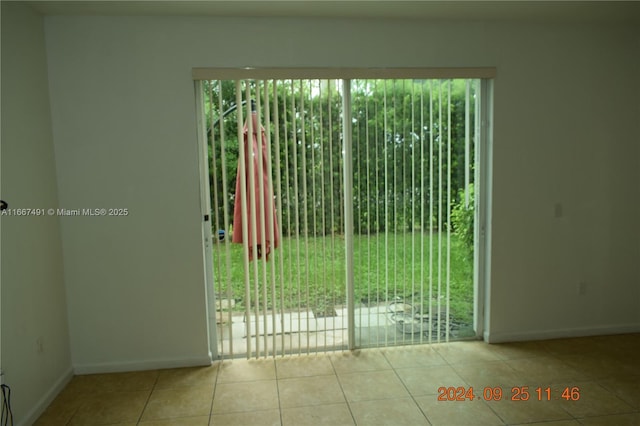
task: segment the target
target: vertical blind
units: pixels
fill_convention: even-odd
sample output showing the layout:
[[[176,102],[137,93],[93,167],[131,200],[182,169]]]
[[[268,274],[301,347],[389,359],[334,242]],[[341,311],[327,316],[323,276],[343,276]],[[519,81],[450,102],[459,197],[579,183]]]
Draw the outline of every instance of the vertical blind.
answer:
[[[473,239],[470,246],[464,241],[475,221],[473,185],[477,171],[475,155],[479,132],[478,115],[479,80],[359,79],[347,80],[207,80],[202,83],[209,146],[212,225],[218,242],[213,246],[218,350],[222,356],[264,357],[341,349],[444,341],[469,335],[473,308]],[[258,136],[258,149],[244,143],[246,122],[249,138],[253,130],[252,108],[258,125],[264,127],[264,140]],[[241,231],[246,237],[250,228],[267,230],[244,244],[232,244],[231,234]],[[279,231],[279,247],[257,258],[257,249],[274,241]],[[242,223],[232,221],[236,203],[241,203]],[[348,263],[352,269],[352,283],[347,287]],[[274,211],[278,229],[269,226]],[[256,157],[257,173],[246,173],[253,165]]]

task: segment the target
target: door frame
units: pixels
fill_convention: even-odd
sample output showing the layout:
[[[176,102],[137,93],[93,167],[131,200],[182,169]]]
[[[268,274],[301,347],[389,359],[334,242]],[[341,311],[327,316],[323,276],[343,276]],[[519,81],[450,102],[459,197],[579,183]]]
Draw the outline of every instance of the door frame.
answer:
[[[481,79],[480,101],[478,103],[480,107],[480,139],[476,150],[478,170],[476,180],[479,184],[476,193],[476,212],[474,228],[476,247],[474,258],[474,329],[477,336],[488,342],[490,331],[491,248],[492,240],[492,187],[493,165],[493,131],[494,79]]]
[[[476,145],[476,179],[478,183],[475,194],[476,209],[474,223],[476,247],[474,251],[474,308],[473,327],[477,337],[489,342],[490,324],[490,305],[492,189],[493,95],[495,68],[394,68],[384,69],[346,68],[340,69],[320,68],[194,68],[192,72],[196,103],[202,236],[208,335],[208,346],[212,359],[218,359],[216,312],[216,297],[214,288],[209,173],[208,145],[202,80],[273,79],[341,79],[346,87],[355,78],[438,78],[471,78],[480,80],[480,124],[479,141]],[[353,292],[353,273],[352,256],[346,245],[346,277],[348,304],[348,349],[356,349],[355,334]],[[344,182],[350,181],[346,165],[347,159],[351,162],[350,154],[345,160]],[[350,207],[345,204],[345,220],[349,220],[346,214]]]
[[[206,311],[209,355],[213,361],[218,358],[216,315],[216,297],[214,289],[212,240],[211,223],[211,209],[209,175],[209,164],[208,145],[202,80],[195,80],[194,85],[196,104],[198,147],[198,155],[200,187],[201,224],[204,273],[204,281],[206,300]]]

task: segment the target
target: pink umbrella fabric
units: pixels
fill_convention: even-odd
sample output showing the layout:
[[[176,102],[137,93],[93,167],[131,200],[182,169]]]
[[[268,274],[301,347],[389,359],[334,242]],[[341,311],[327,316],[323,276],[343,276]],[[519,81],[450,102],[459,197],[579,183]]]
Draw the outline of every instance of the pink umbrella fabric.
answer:
[[[253,111],[251,115],[253,134],[251,140],[253,147],[253,159],[249,161],[248,135],[249,131],[247,121],[244,125],[244,147],[246,171],[247,217],[242,218],[241,193],[241,171],[239,166],[237,172],[232,243],[247,243],[249,247],[249,259],[260,258],[264,255],[268,261],[271,250],[279,247],[279,233],[275,209],[267,167],[268,155],[264,128],[257,123],[257,114]],[[260,181],[259,176],[260,172],[258,152],[258,140],[257,133],[259,127],[261,135],[260,149],[262,150],[262,171],[264,187],[263,192],[264,196],[261,200]],[[260,216],[261,212],[261,201],[264,207],[264,221],[266,229],[262,229]],[[245,218],[247,222],[248,238],[244,239],[242,224]],[[254,188],[250,187],[249,173],[254,173]],[[256,223],[257,229],[254,230],[251,218],[252,214],[256,214]],[[251,197],[255,198],[255,213],[251,209]],[[257,244],[257,253],[253,253],[254,245],[254,233]],[[266,242],[266,247],[262,247],[263,235]],[[271,229],[273,229],[274,240],[271,242]],[[268,221],[270,216],[273,221]]]

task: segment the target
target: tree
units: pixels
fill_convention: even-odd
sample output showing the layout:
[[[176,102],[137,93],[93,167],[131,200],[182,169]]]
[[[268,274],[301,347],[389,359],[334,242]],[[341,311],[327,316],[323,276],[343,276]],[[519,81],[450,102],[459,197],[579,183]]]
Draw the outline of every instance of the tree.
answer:
[[[459,201],[465,184],[465,108],[470,108],[470,117],[474,118],[475,102],[465,103],[465,80],[353,80],[351,88],[352,110],[354,231],[359,234],[383,232],[404,232],[445,226],[448,215]],[[282,81],[266,83],[270,113],[268,117],[264,117],[266,109],[260,110],[265,126],[268,118],[272,138],[271,155],[275,191],[280,196],[281,229],[284,236],[301,234],[318,236],[344,233],[343,212],[342,100],[337,81]],[[232,219],[239,147],[235,111],[219,121],[218,117],[236,104],[235,85],[233,81],[205,82],[207,126],[214,138],[210,148],[211,159],[210,178],[215,228],[224,227],[224,197],[227,201],[227,216]],[[264,82],[248,81],[250,96],[259,100],[264,108]],[[431,220],[431,213],[436,215],[440,208],[443,213],[439,220]],[[221,139],[223,134],[225,144],[223,162]],[[276,129],[279,136],[279,150],[275,144]],[[221,181],[224,167],[227,182]],[[471,143],[470,157],[474,158],[474,149]],[[474,128],[475,124],[472,119],[469,127]],[[276,185],[279,173],[280,185]]]

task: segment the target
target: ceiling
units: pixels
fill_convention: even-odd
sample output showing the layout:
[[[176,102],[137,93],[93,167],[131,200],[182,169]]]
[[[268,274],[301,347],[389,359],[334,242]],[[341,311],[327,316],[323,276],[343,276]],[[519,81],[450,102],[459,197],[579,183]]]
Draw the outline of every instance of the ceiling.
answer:
[[[29,1],[34,10],[45,15],[112,15],[116,16],[135,15],[167,16],[171,15],[186,16],[263,17],[279,17],[391,19],[448,20],[497,20],[587,22],[615,22],[640,23],[640,1],[480,1],[390,0],[290,0],[286,1],[252,0],[167,1],[157,0],[141,1]]]

